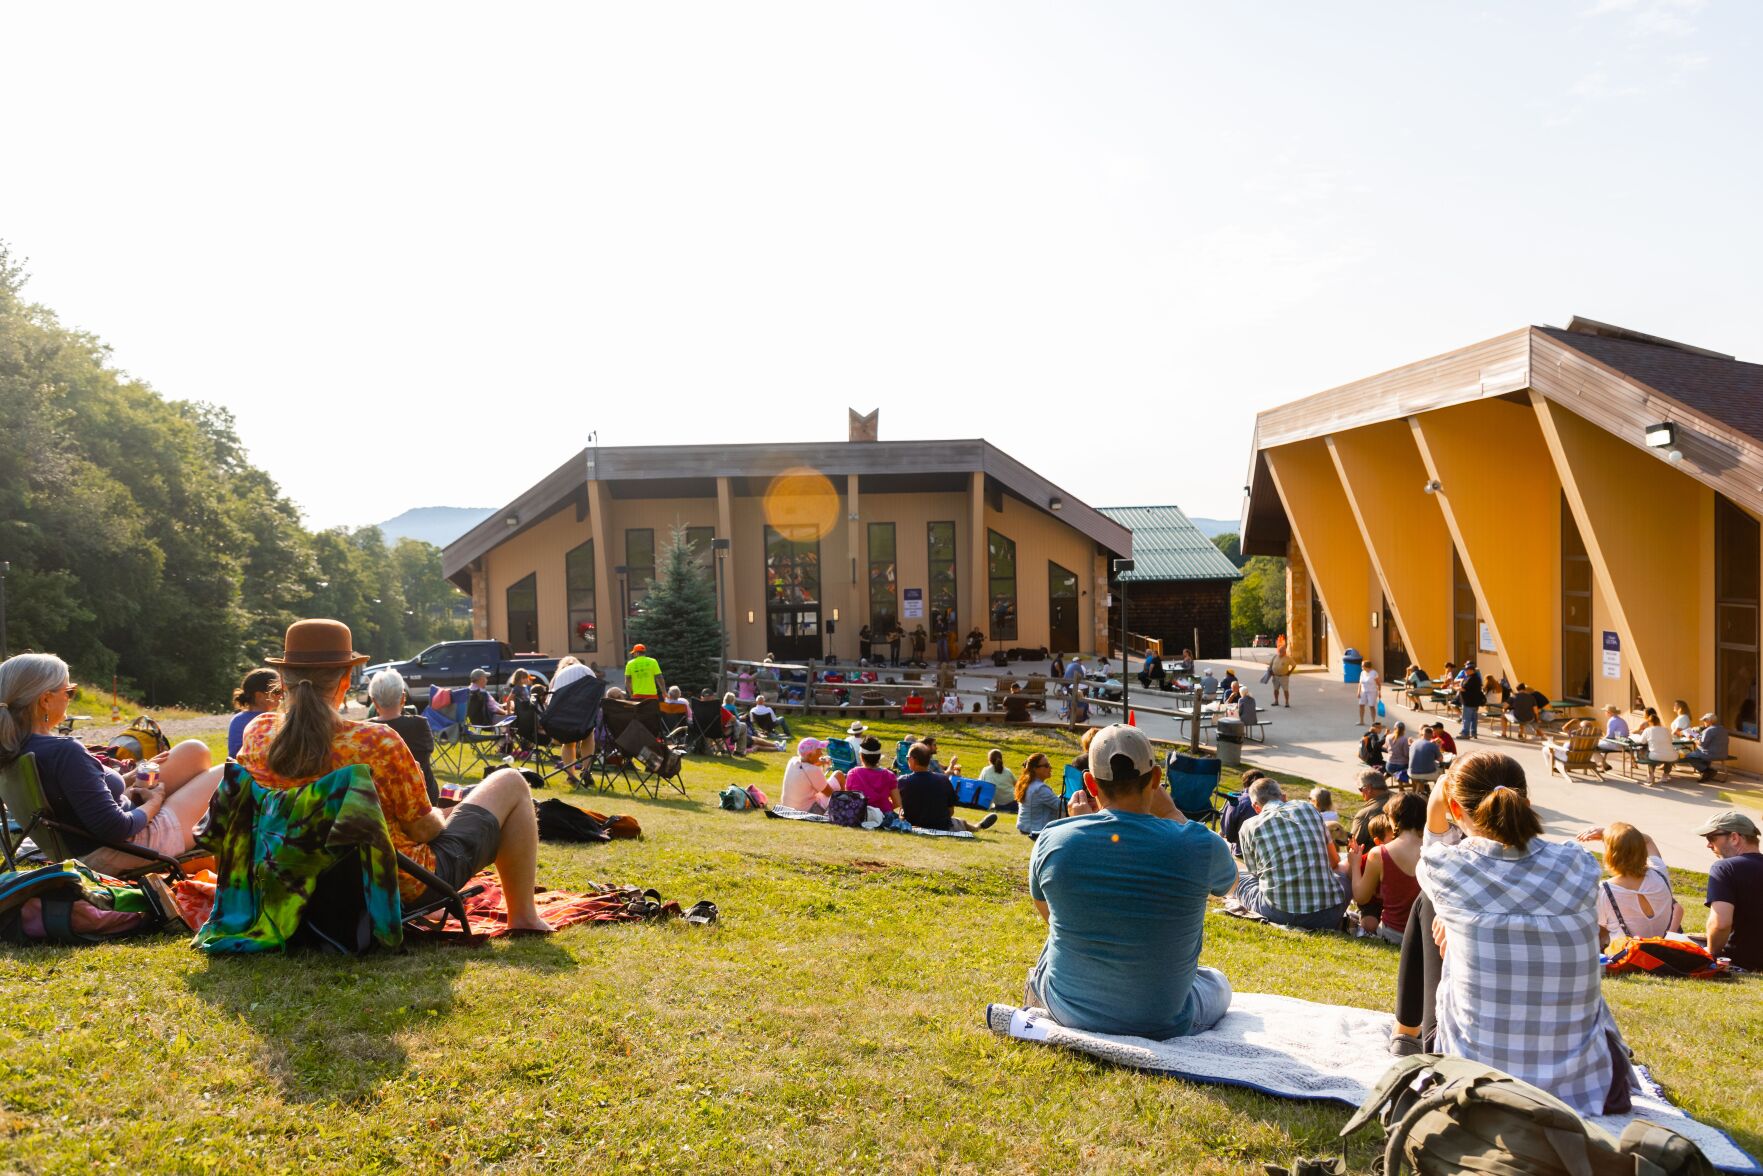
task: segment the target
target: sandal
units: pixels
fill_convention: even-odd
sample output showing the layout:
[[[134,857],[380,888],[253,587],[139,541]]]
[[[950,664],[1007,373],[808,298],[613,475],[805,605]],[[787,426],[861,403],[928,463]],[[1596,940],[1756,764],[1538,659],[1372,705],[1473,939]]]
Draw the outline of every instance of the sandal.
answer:
[[[690,925],[711,925],[718,921],[719,913],[716,904],[709,900],[701,900],[685,912],[684,917],[685,922]]]

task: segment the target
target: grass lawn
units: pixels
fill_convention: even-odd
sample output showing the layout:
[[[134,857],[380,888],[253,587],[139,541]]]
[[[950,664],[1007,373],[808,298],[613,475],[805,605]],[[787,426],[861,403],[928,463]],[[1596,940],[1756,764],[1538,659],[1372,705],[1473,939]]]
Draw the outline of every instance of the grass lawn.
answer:
[[[720,926],[594,926],[476,949],[427,947],[357,960],[320,956],[206,959],[167,937],[81,949],[0,947],[0,1169],[11,1171],[462,1170],[1106,1170],[1259,1173],[1261,1161],[1332,1152],[1348,1109],[1127,1073],[1049,1049],[997,1039],[982,1026],[988,1001],[1016,1002],[1044,932],[1026,897],[1027,843],[1008,816],[975,843],[846,830],[716,810],[714,793],[731,781],[758,782],[775,796],[784,756],[688,763],[689,801],[594,796],[583,803],[641,819],[645,841],[542,849],[541,881],[564,888],[607,880],[657,887],[669,898],[718,902]],[[1752,1076],[1763,1070],[1763,982],[1708,984],[1628,978],[1604,986],[1636,1054],[1682,1103],[1763,1155],[1763,1098]],[[1202,959],[1225,970],[1236,988],[1386,1009],[1392,1003],[1396,950],[1380,942],[1293,935],[1213,916]],[[1063,734],[955,728],[941,742],[974,769],[995,740],[1014,766],[1034,747],[1068,755]],[[1374,1130],[1348,1149],[1355,1172],[1370,1170]],[[1703,912],[1697,890],[1681,895],[1697,927]],[[876,724],[885,744],[904,728]],[[798,733],[833,734],[803,721]]]

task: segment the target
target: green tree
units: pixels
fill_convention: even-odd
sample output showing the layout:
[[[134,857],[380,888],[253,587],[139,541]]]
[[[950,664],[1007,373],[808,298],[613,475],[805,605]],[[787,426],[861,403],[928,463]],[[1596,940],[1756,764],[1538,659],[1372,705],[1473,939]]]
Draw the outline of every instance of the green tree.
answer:
[[[1241,552],[1239,536],[1235,533],[1229,533],[1212,537],[1213,544],[1239,569],[1244,566],[1245,558]]]
[[[1253,556],[1244,562],[1243,578],[1234,585],[1231,598],[1232,640],[1234,646],[1248,646],[1256,635],[1264,634],[1271,637],[1285,630],[1285,560],[1277,557]]]
[[[658,574],[629,625],[630,640],[646,645],[648,653],[659,661],[668,683],[693,696],[704,687],[714,687],[719,679],[713,662],[722,655],[722,635],[716,612],[716,600],[711,582],[703,575],[699,557],[687,539],[683,528],[675,527],[666,548],[659,554]]]

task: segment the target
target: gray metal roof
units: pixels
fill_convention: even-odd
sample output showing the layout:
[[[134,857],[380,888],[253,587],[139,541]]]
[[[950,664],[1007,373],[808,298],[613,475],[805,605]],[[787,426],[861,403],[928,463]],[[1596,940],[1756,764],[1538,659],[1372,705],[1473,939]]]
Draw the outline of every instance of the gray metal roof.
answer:
[[[1098,512],[1132,532],[1132,554],[1136,569],[1118,577],[1129,582],[1241,579],[1241,571],[1175,506],[1098,507]]]

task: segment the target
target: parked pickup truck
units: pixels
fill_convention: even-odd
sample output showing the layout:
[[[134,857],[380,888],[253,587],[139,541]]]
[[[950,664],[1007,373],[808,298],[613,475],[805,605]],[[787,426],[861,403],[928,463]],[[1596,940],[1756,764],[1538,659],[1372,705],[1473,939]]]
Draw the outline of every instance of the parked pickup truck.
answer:
[[[426,705],[431,689],[469,686],[471,671],[480,668],[487,670],[491,687],[504,685],[516,669],[528,669],[547,684],[556,671],[558,659],[534,655],[516,656],[506,643],[490,640],[464,640],[437,643],[410,660],[368,665],[361,671],[359,701],[371,706],[366,689],[374,674],[385,669],[397,670],[406,681],[410,701],[420,707]]]

